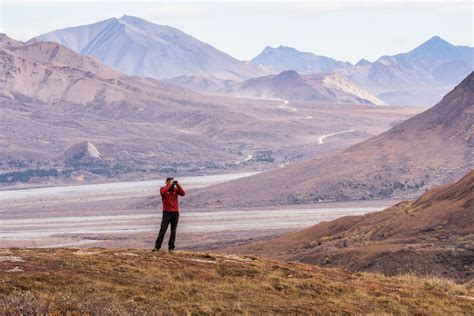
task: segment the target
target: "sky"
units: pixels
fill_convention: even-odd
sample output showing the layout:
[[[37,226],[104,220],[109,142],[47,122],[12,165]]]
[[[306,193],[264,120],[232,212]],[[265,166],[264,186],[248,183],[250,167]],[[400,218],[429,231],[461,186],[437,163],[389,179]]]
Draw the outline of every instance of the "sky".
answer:
[[[173,26],[241,60],[248,60],[256,56],[267,46],[276,47],[281,45],[293,47],[300,50],[355,63],[362,58],[372,61],[383,55],[391,55],[408,51],[435,35],[440,36],[451,43],[457,45],[474,46],[474,5],[472,0],[450,1],[405,0],[391,1],[382,0],[374,1],[355,1],[351,0],[331,1],[216,1],[212,2],[192,1],[114,1],[110,0],[94,1],[89,0],[75,1],[22,1],[0,0],[0,31],[15,39],[25,41],[37,35],[56,29],[93,23],[112,17],[120,17],[125,14],[140,17],[154,23]]]

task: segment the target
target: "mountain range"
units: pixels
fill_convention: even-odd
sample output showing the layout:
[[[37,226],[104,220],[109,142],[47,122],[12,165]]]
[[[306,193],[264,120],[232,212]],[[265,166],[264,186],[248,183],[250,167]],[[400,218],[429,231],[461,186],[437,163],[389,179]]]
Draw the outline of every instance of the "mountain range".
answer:
[[[196,191],[187,198],[187,202],[194,207],[224,207],[264,206],[282,204],[302,204],[324,202],[334,202],[352,200],[399,198],[418,195],[428,188],[458,179],[468,171],[474,167],[474,92],[474,73],[472,73],[433,107],[399,124],[387,131],[362,143],[352,146],[344,150],[330,153],[324,157],[265,172],[248,178],[235,180],[201,191]]]
[[[432,38],[410,51],[391,56],[383,56],[373,62],[362,59],[355,65],[328,57],[300,51],[290,47],[280,46],[275,48],[267,47],[257,56],[248,62],[241,61],[173,27],[154,24],[139,18],[126,15],[120,18],[113,18],[92,24],[52,31],[38,36],[32,40],[57,42],[81,54],[94,57],[125,74],[162,79],[173,78],[172,83],[208,93],[225,92],[229,82],[241,82],[245,80],[280,73],[287,70],[293,70],[303,75],[316,74],[340,73],[360,89],[364,89],[387,104],[415,106],[428,106],[437,102],[457,83],[474,69],[474,47],[454,46],[436,35]]]
[[[247,81],[244,72],[223,67],[235,75],[219,77],[214,69],[189,76],[193,71],[165,82],[148,77],[126,75],[101,63],[97,58],[107,58],[121,51],[122,55],[135,58],[135,45],[142,47],[151,59],[158,60],[172,47],[174,57],[182,56],[191,63],[202,57],[210,61],[229,61],[246,69],[270,69],[271,65],[256,65],[239,61],[173,28],[153,24],[138,18],[125,16],[92,24],[48,33],[51,39],[63,42],[74,50],[53,42],[40,42],[41,36],[26,43],[17,42],[2,35],[1,41],[2,67],[0,91],[5,109],[5,134],[18,140],[14,146],[3,141],[2,157],[11,170],[16,171],[16,165],[38,167],[33,160],[50,167],[45,161],[72,161],[64,156],[68,148],[95,148],[102,154],[96,159],[89,159],[88,150],[82,151],[88,159],[78,159],[76,167],[86,161],[100,169],[147,170],[160,161],[161,168],[177,168],[171,163],[172,151],[187,159],[185,165],[191,170],[207,169],[210,165],[222,168],[236,168],[234,162],[244,161],[283,164],[296,160],[288,157],[313,158],[329,150],[329,146],[313,146],[320,136],[352,132],[332,139],[348,140],[345,144],[365,139],[381,130],[388,122],[375,123],[373,119],[377,114],[365,112],[367,121],[353,121],[361,112],[347,113],[333,105],[343,103],[384,104],[383,100],[360,86],[402,89],[407,80],[415,80],[414,89],[452,83],[469,65],[472,48],[454,46],[436,37],[410,52],[394,56],[385,56],[373,63],[362,61],[353,67],[333,61],[326,64],[342,68],[329,73],[302,74],[289,70],[277,74],[262,76],[257,72],[248,73]],[[406,122],[394,128],[398,137],[380,136],[381,145],[361,143],[351,161],[338,157],[322,164],[330,170],[333,163],[343,165],[348,162],[351,168],[337,168],[341,178],[324,179],[319,167],[307,172],[306,167],[294,165],[318,180],[300,179],[306,188],[295,194],[289,187],[284,194],[269,198],[272,203],[304,203],[315,201],[394,197],[413,194],[429,185],[455,178],[464,168],[453,169],[457,162],[462,166],[468,164],[471,116],[468,101],[453,98],[463,87],[449,94],[432,110],[425,113],[421,126]],[[447,117],[459,115],[451,120],[460,126],[457,131],[445,124],[441,129],[425,134],[440,118],[436,111],[441,111]],[[399,139],[404,138],[412,144],[422,141],[420,148],[426,146],[419,134],[430,138],[436,146],[419,152],[407,147]],[[202,91],[210,89],[219,94],[227,94],[234,97],[201,94],[175,85],[199,85]],[[25,125],[33,130],[47,128],[32,138],[7,126]],[[446,146],[448,141],[443,134],[453,136],[448,140],[460,149],[448,154],[427,155]],[[118,141],[109,126],[121,126],[128,140]],[[136,141],[154,134],[160,141],[153,143]],[[105,54],[92,59],[73,50],[86,54],[96,51]],[[367,172],[347,173],[356,166],[363,166]],[[61,124],[71,129],[71,133],[61,133],[57,128]],[[277,100],[260,100],[240,99],[236,97],[281,99]],[[161,134],[162,127],[170,123],[175,126]],[[174,136],[178,141],[169,144],[164,140]],[[384,177],[373,174],[384,167]],[[168,65],[182,65],[172,60],[165,59]],[[28,120],[26,115],[35,115],[39,120]],[[448,172],[437,170],[438,165],[448,168]],[[293,173],[285,168],[274,172]],[[384,147],[384,155],[374,155]],[[156,150],[156,144],[163,146],[164,150]],[[431,127],[420,131],[424,123]],[[407,79],[401,83],[393,77]],[[431,166],[434,157],[441,157]],[[330,111],[331,121],[325,120]],[[320,188],[317,181],[325,181]],[[443,181],[438,177],[448,174]],[[72,123],[71,112],[76,116]],[[387,168],[386,159],[392,163]],[[200,148],[209,148],[204,153]]]
[[[176,170],[178,165],[173,163],[177,159],[183,163],[182,168],[198,168],[240,159],[239,154],[222,150],[219,139],[226,138],[223,128],[233,130],[231,121],[242,127],[242,114],[217,105],[227,102],[223,99],[202,96],[198,94],[158,80],[127,76],[89,57],[83,56],[54,42],[39,42],[21,43],[0,34],[0,93],[2,113],[2,139],[0,139],[2,168],[2,182],[27,181],[41,177],[62,177],[87,181],[99,177],[144,171],[155,172]],[[245,117],[245,121],[258,126],[251,117]],[[231,139],[238,142],[239,137],[237,131]],[[219,127],[216,122],[229,122]],[[221,136],[215,138],[215,133],[221,131]],[[230,102],[235,109],[237,103]]]
[[[455,46],[444,40],[437,35],[408,52],[390,56],[383,56],[373,62],[362,59],[355,65],[325,57],[299,51],[293,48],[281,46],[277,48],[266,47],[262,53],[253,59],[251,63],[257,65],[263,65],[276,70],[294,70],[301,73],[317,73],[338,72],[344,74],[350,80],[361,87],[369,91],[388,104],[407,105],[430,105],[439,101],[443,95],[470,73],[474,68],[474,48],[465,46]]]
[[[351,271],[365,271],[383,273],[387,275],[411,274],[449,278],[461,283],[472,282],[474,278],[472,267],[474,254],[474,169],[457,182],[428,191],[416,200],[401,202],[383,211],[357,216],[347,216],[328,222],[324,222],[298,232],[228,250],[233,253],[237,252],[269,257],[291,261],[310,263],[325,267],[339,267]]]
[[[31,183],[95,182],[110,178],[134,179],[171,173],[182,174],[231,171],[264,168],[316,156],[333,149],[355,143],[387,129],[390,124],[413,115],[403,109],[388,109],[372,113],[369,108],[355,105],[349,109],[336,104],[321,106],[301,106],[293,113],[294,107],[284,106],[280,100],[257,100],[201,94],[156,79],[125,75],[93,58],[81,55],[57,43],[33,41],[28,43],[18,42],[0,33],[0,107],[1,111],[0,164],[2,168],[0,184]],[[318,142],[318,137],[335,129],[351,129],[358,132],[336,139],[324,146],[309,146]],[[337,122],[331,121],[326,117],[337,118]]]
[[[436,36],[408,52],[391,56],[383,56],[373,62],[362,59],[355,65],[325,57],[299,51],[290,47],[267,48],[258,56],[249,62],[271,70],[277,73],[249,79],[244,82],[231,82],[202,77],[198,80],[192,76],[169,79],[171,82],[184,87],[210,93],[232,93],[242,85],[245,90],[249,90],[248,95],[253,97],[267,95],[271,97],[286,98],[277,95],[273,92],[262,93],[262,81],[266,82],[271,78],[279,78],[278,73],[287,73],[287,71],[296,71],[304,78],[313,78],[317,75],[322,76],[337,76],[339,82],[343,80],[360,91],[365,90],[365,94],[370,94],[373,99],[371,103],[383,103],[395,105],[426,106],[436,103],[459,82],[474,69],[474,48],[463,46],[455,46]],[[300,100],[322,101],[326,98],[313,91],[308,93],[308,87],[301,89],[301,84],[297,89],[291,88],[291,81],[285,89],[295,91],[295,94],[301,94]],[[277,93],[286,94],[278,88]],[[341,98],[335,97],[332,101],[337,101]],[[374,102],[375,97],[380,101]]]
[[[124,15],[120,18],[112,18],[92,24],[68,28],[54,31],[40,35],[32,40],[56,42],[83,55],[94,57],[106,64],[126,74],[145,77],[164,78],[193,74],[210,75],[223,79],[238,79],[254,77],[264,74],[264,67],[254,66],[238,60],[223,52],[173,27],[151,23],[136,17]]]
[[[199,133],[188,132],[184,138],[182,128],[199,125],[203,127],[205,118],[213,122],[212,115],[220,116],[219,110],[207,110],[215,102],[178,87],[153,79],[127,76],[101,63],[95,59],[81,55],[56,43],[48,42],[32,42],[27,44],[12,40],[4,35],[0,35],[0,89],[2,129],[3,136],[0,140],[2,168],[2,182],[10,183],[42,178],[77,178],[86,181],[113,174],[130,173],[152,168],[157,172],[162,168],[173,168],[171,163],[176,157],[175,151],[189,158],[188,164],[193,165],[198,161],[206,161],[200,148],[207,148],[209,154],[213,152],[213,161],[236,159],[234,154],[226,153],[216,147],[215,140],[206,139],[204,129]],[[232,120],[240,115],[227,112],[226,118]],[[185,114],[181,114],[183,100],[186,100]],[[101,153],[95,157],[89,153],[97,151]],[[196,113],[201,116],[196,122]],[[175,141],[167,142],[168,137]]]
[[[456,84],[474,70],[474,47],[455,46],[439,37],[435,36],[407,53],[403,53],[392,56],[382,56],[374,62],[361,61],[346,73],[351,80],[370,91],[389,104],[424,105],[435,103]]]

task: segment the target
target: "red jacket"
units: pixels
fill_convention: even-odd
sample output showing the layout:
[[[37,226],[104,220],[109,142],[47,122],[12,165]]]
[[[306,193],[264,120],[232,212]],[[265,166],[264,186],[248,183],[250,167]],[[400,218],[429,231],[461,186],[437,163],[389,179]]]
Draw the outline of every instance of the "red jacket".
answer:
[[[169,184],[160,188],[160,193],[162,197],[163,211],[170,212],[179,212],[178,199],[178,195],[183,196],[185,195],[185,192],[178,182],[177,186],[173,189],[172,188],[173,184],[172,180]]]

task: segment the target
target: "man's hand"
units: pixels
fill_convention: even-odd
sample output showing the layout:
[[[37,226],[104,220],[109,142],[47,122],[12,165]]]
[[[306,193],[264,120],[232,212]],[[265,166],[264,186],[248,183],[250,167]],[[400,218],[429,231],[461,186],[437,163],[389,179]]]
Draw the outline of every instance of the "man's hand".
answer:
[[[185,195],[185,192],[177,180],[174,180],[175,184],[174,186],[177,190],[178,195],[183,196]]]

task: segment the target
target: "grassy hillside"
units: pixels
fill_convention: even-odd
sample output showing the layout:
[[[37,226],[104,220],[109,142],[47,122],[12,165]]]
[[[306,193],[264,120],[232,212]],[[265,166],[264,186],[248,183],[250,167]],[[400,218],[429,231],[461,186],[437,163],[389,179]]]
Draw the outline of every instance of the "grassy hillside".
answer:
[[[269,257],[289,261],[297,261],[329,267],[340,267],[353,271],[381,272],[390,275],[398,275],[402,273],[414,273],[422,275],[447,277],[462,283],[474,280],[474,169],[458,182],[428,191],[415,201],[402,202],[383,211],[359,216],[347,216],[328,222],[323,222],[312,227],[267,241],[257,242],[227,250],[233,253],[237,252]]]
[[[0,314],[12,314],[63,313],[70,312],[117,315],[138,314],[265,314],[312,314],[316,313],[367,314],[416,314],[423,315],[446,314],[474,314],[474,290],[447,281],[436,279],[421,279],[410,276],[390,278],[379,275],[364,273],[353,274],[335,269],[328,269],[297,263],[285,263],[252,257],[183,252],[158,255],[145,250],[91,249],[86,250],[70,249],[0,249]]]

